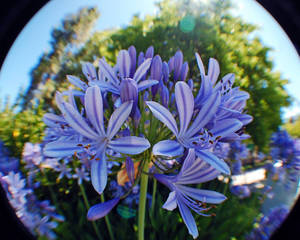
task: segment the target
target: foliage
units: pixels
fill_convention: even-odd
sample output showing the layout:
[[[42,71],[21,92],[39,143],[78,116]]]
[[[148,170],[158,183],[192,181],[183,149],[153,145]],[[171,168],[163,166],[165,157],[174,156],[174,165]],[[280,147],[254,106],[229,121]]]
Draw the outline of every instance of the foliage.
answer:
[[[41,142],[44,134],[45,125],[42,120],[42,118],[45,113],[43,109],[43,103],[37,103],[31,108],[21,112],[17,112],[17,105],[10,106],[9,101],[0,113],[0,138],[10,150],[14,157],[20,158],[22,153],[24,144],[27,142],[31,142],[36,143]]]
[[[287,130],[290,135],[294,137],[300,138],[300,116],[299,116],[294,119],[290,119],[290,121],[286,123],[285,123],[283,127]]]

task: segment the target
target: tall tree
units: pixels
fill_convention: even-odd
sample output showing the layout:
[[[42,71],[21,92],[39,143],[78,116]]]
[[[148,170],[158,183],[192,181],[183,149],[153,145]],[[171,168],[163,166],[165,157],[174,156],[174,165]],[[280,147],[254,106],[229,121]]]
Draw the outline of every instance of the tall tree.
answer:
[[[65,79],[61,77],[64,67],[69,64],[70,58],[78,46],[83,45],[85,41],[89,38],[92,29],[99,15],[97,8],[82,8],[78,13],[69,15],[62,21],[61,25],[53,30],[51,34],[52,38],[50,43],[51,47],[50,51],[42,54],[36,66],[31,70],[31,82],[22,104],[23,109],[27,108],[32,105],[31,100],[33,99],[37,89],[42,86],[47,82],[51,82],[54,86]],[[45,103],[53,101],[50,99],[46,99]]]

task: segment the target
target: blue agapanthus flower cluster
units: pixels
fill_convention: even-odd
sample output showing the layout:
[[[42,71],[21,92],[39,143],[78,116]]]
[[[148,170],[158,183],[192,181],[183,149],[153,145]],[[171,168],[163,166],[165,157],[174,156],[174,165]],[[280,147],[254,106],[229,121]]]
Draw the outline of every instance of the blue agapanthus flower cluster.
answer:
[[[267,215],[263,215],[258,219],[256,220],[254,224],[254,228],[252,232],[246,236],[246,240],[268,240],[276,229],[280,227],[280,226],[287,216],[289,212],[289,211],[288,207],[284,206],[280,206],[278,207],[272,208]]]
[[[19,161],[17,158],[11,157],[10,158],[10,153],[8,149],[6,147],[2,141],[1,139],[0,141],[0,172],[4,174],[8,174],[11,171],[17,171],[19,166]]]
[[[109,178],[108,162],[117,161],[125,165],[129,180],[134,187],[145,176],[153,177],[169,188],[171,192],[163,207],[173,211],[177,206],[190,233],[195,239],[198,235],[196,224],[190,210],[202,215],[208,215],[205,203],[215,204],[223,202],[226,198],[223,194],[208,190],[203,190],[188,186],[209,181],[217,177],[220,173],[230,174],[230,168],[223,159],[214,154],[214,149],[218,143],[242,140],[248,137],[244,132],[244,126],[252,121],[252,117],[244,112],[249,94],[234,86],[234,74],[230,73],[219,79],[220,69],[218,62],[211,58],[206,72],[199,54],[196,52],[196,60],[199,68],[200,78],[186,80],[189,73],[188,62],[184,62],[183,52],[178,51],[168,61],[163,61],[159,55],[154,55],[154,47],[149,47],[146,52],[137,54],[135,47],[131,46],[128,50],[120,50],[114,66],[110,65],[105,58],[99,59],[97,70],[92,63],[83,63],[82,68],[85,80],[68,74],[67,79],[76,87],[62,93],[56,92],[56,102],[61,114],[48,113],[43,118],[48,127],[46,133],[44,153],[47,156],[72,161],[73,157],[89,159],[91,182],[95,190],[101,195],[105,189]],[[128,196],[127,192],[104,203],[100,203],[90,208],[87,215],[88,220],[95,220],[104,216],[121,201]],[[164,164],[171,159],[177,163],[173,165]],[[149,172],[150,162],[155,167]]]
[[[298,181],[300,170],[300,140],[293,138],[284,130],[276,132],[272,135],[271,139],[270,148],[271,146],[270,153],[271,157],[272,155],[273,163],[266,166],[272,176],[278,176],[284,179],[285,173],[287,169],[288,173],[288,180],[286,186],[289,187],[289,183]],[[282,167],[275,167],[276,163],[281,166]]]
[[[47,239],[55,239],[56,235],[53,231],[57,226],[57,221],[64,221],[64,217],[57,214],[54,206],[51,206],[49,200],[39,201],[34,194],[34,189],[28,186],[26,179],[22,177],[21,172],[15,172],[11,171],[6,175],[0,175],[0,182],[6,191],[7,197],[11,205],[15,210],[17,215],[22,222],[33,234],[47,237]]]

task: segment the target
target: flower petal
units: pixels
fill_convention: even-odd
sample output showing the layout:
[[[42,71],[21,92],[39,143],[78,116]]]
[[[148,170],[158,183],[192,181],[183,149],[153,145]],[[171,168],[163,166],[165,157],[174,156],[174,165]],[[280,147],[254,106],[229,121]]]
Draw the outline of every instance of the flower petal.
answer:
[[[111,200],[110,200],[106,202],[98,204],[95,205],[90,208],[87,214],[87,218],[89,221],[93,221],[103,217],[107,215],[117,204],[119,202],[120,198],[116,198]]]
[[[97,80],[97,74],[95,68],[93,64],[88,62],[84,62],[83,64],[82,62],[82,71],[85,76],[88,80],[89,81],[93,81]]]
[[[174,60],[174,79],[175,81],[179,80],[180,75],[183,62],[183,55],[181,51],[179,50],[175,53]]]
[[[119,83],[119,81],[115,74],[113,69],[108,64],[105,60],[101,59],[99,61],[99,67],[105,76],[116,85],[120,84]]]
[[[134,46],[130,46],[128,49],[128,52],[130,56],[131,65],[130,68],[130,76],[131,78],[134,74],[136,67],[136,50]]]
[[[152,151],[154,155],[160,155],[169,157],[173,157],[178,156],[183,154],[184,149],[177,141],[171,140],[164,140],[155,144]]]
[[[196,150],[196,155],[203,160],[208,163],[213,167],[219,171],[229,175],[230,174],[230,170],[227,164],[221,159],[216,156],[212,153],[208,151],[194,149]]]
[[[121,77],[125,78],[129,77],[131,64],[130,56],[127,50],[121,50],[118,55],[117,60],[117,64],[119,71]]]
[[[218,78],[220,71],[220,69],[219,64],[217,60],[213,58],[210,58],[209,60],[208,73],[209,74],[207,74],[209,78],[212,83],[213,86],[216,82]]]
[[[147,89],[147,88],[152,86],[158,84],[158,81],[156,80],[145,80],[141,82],[138,84],[138,90],[139,92],[145,89]]]
[[[174,210],[177,206],[177,202],[176,193],[177,192],[174,191],[170,192],[167,200],[162,207],[162,208],[166,209],[170,211]]]
[[[176,122],[174,118],[170,112],[169,111],[169,110],[157,103],[153,101],[146,101],[147,106],[149,107],[154,116],[167,126],[177,137],[178,133],[178,130]]]
[[[177,108],[179,116],[180,124],[180,130],[179,135],[183,135],[186,131],[186,129],[187,129],[193,114],[194,106],[194,100],[192,92],[188,85],[184,82],[180,81],[176,83],[175,88],[175,95]]]
[[[85,108],[87,116],[90,121],[100,135],[104,135],[105,134],[103,116],[103,102],[101,92],[99,87],[97,86],[93,86],[95,87],[89,87],[86,92],[85,97]]]
[[[177,189],[181,191],[183,193],[191,197],[196,200],[207,203],[218,204],[226,200],[226,197],[222,194],[214,191],[198,189],[181,185],[176,185]]]
[[[204,75],[205,75],[205,69],[201,58],[199,54],[197,53],[195,53],[196,58],[198,66],[199,69],[201,74]]]
[[[61,109],[64,117],[65,119],[72,128],[80,134],[90,139],[96,139],[99,137],[98,136],[89,126],[81,115],[75,110],[73,106],[68,103],[63,103],[63,108]]]
[[[133,103],[132,101],[130,101],[123,103],[121,106],[114,111],[110,118],[107,129],[107,138],[110,139],[116,134],[122,125],[128,117],[131,111]]]
[[[133,77],[134,80],[138,83],[147,71],[149,68],[151,64],[152,59],[150,58],[149,58],[145,60],[138,68],[135,73]]]
[[[80,145],[80,142],[57,141],[53,141],[45,145],[43,152],[44,155],[50,157],[62,157],[71,156],[76,152],[84,151],[83,150],[83,148],[78,146],[79,143]]]
[[[185,62],[184,63],[182,66],[180,76],[180,80],[183,81],[186,79],[189,69],[188,64],[189,63]]]
[[[216,122],[215,126],[212,130],[211,128],[211,133],[213,133],[216,138],[218,136],[225,137],[235,132],[240,129],[243,125],[244,124],[240,121],[232,118],[233,119],[225,119],[221,121]]]
[[[177,202],[179,209],[181,215],[184,222],[187,227],[189,232],[193,237],[195,240],[198,236],[198,230],[194,219],[190,211],[187,206],[183,203],[180,198],[179,199]]]
[[[126,170],[129,181],[130,179],[131,184],[135,183],[134,182],[134,177],[135,173],[134,175],[135,172],[133,160],[129,157],[127,157],[126,160],[125,164],[126,166]]]
[[[117,152],[128,154],[137,154],[141,153],[150,147],[150,144],[148,140],[144,138],[140,137],[132,136],[126,136],[128,137],[123,137],[113,140],[109,141],[108,146],[110,148]]]
[[[156,55],[152,60],[151,68],[150,73],[150,75],[151,79],[158,80],[158,82],[161,78],[162,74],[162,61],[160,56],[158,55]]]
[[[96,160],[96,158],[93,159],[91,165],[91,178],[92,184],[95,190],[100,194],[103,192],[106,186],[107,182],[107,170],[106,157],[104,152],[100,158]]]
[[[198,114],[193,123],[187,131],[186,134],[186,136],[191,137],[194,135],[211,120],[214,115],[218,109],[219,105],[220,105],[221,97],[219,92],[217,92],[212,95],[211,96],[205,103]]]
[[[67,77],[68,81],[77,87],[80,88],[80,89],[85,91],[87,87],[88,87],[86,83],[81,80],[79,80],[81,79],[77,77],[72,75],[67,75]]]

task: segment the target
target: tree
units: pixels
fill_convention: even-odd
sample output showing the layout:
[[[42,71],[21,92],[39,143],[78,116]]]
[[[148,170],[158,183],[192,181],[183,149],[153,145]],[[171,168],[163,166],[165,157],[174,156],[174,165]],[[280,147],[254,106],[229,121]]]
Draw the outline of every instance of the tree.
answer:
[[[69,65],[70,58],[76,50],[78,46],[83,45],[85,41],[89,38],[89,34],[94,25],[95,22],[99,16],[98,8],[83,8],[76,14],[68,15],[62,22],[61,26],[53,30],[51,34],[52,38],[51,43],[51,49],[49,52],[43,53],[35,67],[31,71],[31,82],[24,99],[22,106],[23,109],[27,108],[31,106],[31,101],[35,96],[35,91],[46,82],[51,82],[55,85],[61,82],[65,79],[65,74],[64,69],[66,65]],[[51,94],[50,98],[44,99],[46,104],[51,104],[53,97]]]

